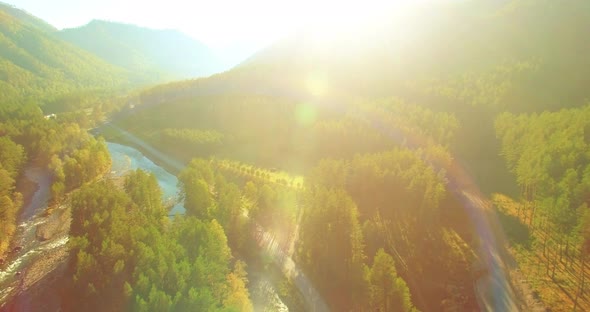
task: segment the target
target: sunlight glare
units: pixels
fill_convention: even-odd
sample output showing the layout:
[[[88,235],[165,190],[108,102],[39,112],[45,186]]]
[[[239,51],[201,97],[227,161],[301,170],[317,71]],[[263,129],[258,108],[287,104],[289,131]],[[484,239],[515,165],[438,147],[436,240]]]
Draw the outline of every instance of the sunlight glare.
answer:
[[[354,37],[365,29],[371,21],[375,20],[380,15],[390,11],[393,6],[392,2],[384,1],[368,1],[364,2],[360,1],[343,2],[337,1],[319,2],[311,7],[307,15],[308,22],[307,31],[311,33],[315,45],[330,45],[341,36]]]
[[[325,95],[327,90],[326,80],[325,75],[324,75],[320,73],[312,73],[307,76],[307,77],[305,81],[305,85],[307,90],[308,90],[311,95],[318,97]]]
[[[296,112],[296,118],[299,124],[303,126],[309,126],[313,124],[316,120],[317,114],[317,108],[312,105],[308,103],[299,103],[301,104],[297,105]]]

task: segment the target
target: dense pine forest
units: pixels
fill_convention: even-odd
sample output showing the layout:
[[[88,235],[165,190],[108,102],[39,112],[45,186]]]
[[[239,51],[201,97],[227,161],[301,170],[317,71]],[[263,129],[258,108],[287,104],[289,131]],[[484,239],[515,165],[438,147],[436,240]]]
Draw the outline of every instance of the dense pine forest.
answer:
[[[93,179],[108,169],[110,165],[110,160],[103,138],[95,139],[80,127],[79,123],[67,120],[59,121],[44,118],[40,109],[34,105],[24,105],[17,107],[3,107],[0,117],[1,122],[0,127],[2,148],[1,153],[2,192],[3,208],[1,248],[2,254],[6,251],[16,227],[16,215],[23,203],[22,194],[15,188],[18,178],[23,176],[26,164],[50,168],[54,177],[52,188],[52,200],[59,201],[65,193],[70,191]]]
[[[43,216],[66,224],[67,252],[48,283],[41,279],[29,285],[26,271],[9,284],[12,301],[0,296],[0,310],[19,310],[28,289],[37,289],[31,300],[43,300],[49,284],[55,290],[59,309],[66,311],[261,311],[252,285],[261,278],[274,287],[281,302],[292,311],[590,311],[590,67],[587,60],[590,5],[587,1],[514,0],[510,1],[457,1],[405,7],[367,25],[362,31],[343,31],[328,39],[305,30],[288,35],[228,71],[207,77],[150,85],[212,65],[214,57],[204,48],[175,32],[167,43],[179,38],[192,57],[169,59],[176,51],[156,48],[170,32],[154,32],[135,26],[96,21],[84,27],[61,32],[41,20],[9,5],[0,5],[0,270],[8,272],[23,239],[20,228],[31,225],[20,219],[36,190],[28,172],[39,167],[50,177],[50,192]],[[156,175],[137,168],[119,176],[113,167],[107,141],[136,148],[178,178],[178,195],[167,199]],[[182,213],[170,212],[177,201],[183,205]],[[88,41],[88,33],[100,34],[95,41]]]

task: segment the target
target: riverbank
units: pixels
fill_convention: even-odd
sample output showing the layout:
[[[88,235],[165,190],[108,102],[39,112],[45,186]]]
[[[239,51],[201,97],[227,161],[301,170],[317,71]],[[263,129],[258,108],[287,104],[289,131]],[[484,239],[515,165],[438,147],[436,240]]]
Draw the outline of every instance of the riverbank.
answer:
[[[137,150],[147,158],[151,160],[155,164],[171,174],[177,176],[190,160],[179,160],[175,158],[174,159],[157,150],[157,147],[151,146],[149,142],[147,143],[141,138],[136,137],[135,135],[112,125],[103,125],[100,129],[99,135],[104,137],[106,141],[131,147]]]
[[[19,184],[19,191],[26,195],[23,199],[24,204],[18,219],[18,227],[12,243],[22,249],[18,252],[10,255],[1,275],[0,285],[1,289],[0,311],[24,311],[47,310],[45,309],[30,309],[33,302],[44,303],[48,300],[38,301],[32,300],[39,291],[38,285],[46,280],[50,276],[55,276],[55,269],[63,265],[69,254],[67,246],[70,218],[69,205],[64,205],[54,208],[56,214],[47,215],[47,203],[50,197],[50,186],[52,182],[52,176],[48,170],[37,167],[28,167]],[[55,286],[48,289],[55,290]]]
[[[39,189],[39,185],[35,182],[30,179],[26,174],[23,174],[21,178],[17,181],[15,190],[23,196],[23,201],[21,209],[19,212],[19,216],[23,209],[31,204],[33,196]]]
[[[248,286],[251,291],[250,295],[255,311],[270,311],[267,307],[271,306],[275,309],[271,311],[287,311],[301,312],[306,311],[305,306],[305,300],[294,284],[286,277],[278,266],[274,263],[269,263],[263,264],[261,260],[265,255],[262,253],[257,253],[258,259],[249,259],[246,261],[252,265],[247,268],[249,285]]]
[[[264,260],[264,252],[256,246],[254,237],[251,237],[253,250],[247,253],[252,257],[236,255],[236,259],[243,259],[248,264],[249,282],[248,288],[251,294],[251,298],[258,311],[280,311],[291,310],[300,311],[305,309],[295,307],[303,307],[304,301],[300,300],[296,303],[298,292],[282,273],[274,264]],[[158,166],[155,161],[149,158],[149,154],[143,154],[144,146],[148,146],[146,143],[140,144],[140,148],[130,147],[131,144],[122,145],[117,143],[109,142],[108,144],[113,160],[113,166],[114,174],[121,174],[124,172],[118,172],[137,168],[154,172],[162,189],[169,194],[178,192],[178,184],[175,177],[170,179],[171,173],[164,170],[170,166],[163,167]],[[156,154],[162,154],[159,150]]]
[[[21,194],[23,201],[21,206],[18,212],[18,216],[16,220],[17,224],[20,223],[23,210],[31,204],[33,196],[39,188],[38,184],[31,180],[26,174],[22,174],[22,175],[17,181],[15,191]],[[15,244],[14,237],[15,232],[10,239],[8,246],[4,249],[0,248],[0,259],[6,259],[9,255],[10,251]]]
[[[39,261],[34,262],[26,272],[19,286],[25,290],[19,292],[10,299],[4,306],[0,307],[0,312],[18,311],[43,312],[61,311],[60,287],[55,285],[61,285],[61,280],[67,266],[67,260],[69,256],[69,251],[66,243],[63,245],[47,252]]]

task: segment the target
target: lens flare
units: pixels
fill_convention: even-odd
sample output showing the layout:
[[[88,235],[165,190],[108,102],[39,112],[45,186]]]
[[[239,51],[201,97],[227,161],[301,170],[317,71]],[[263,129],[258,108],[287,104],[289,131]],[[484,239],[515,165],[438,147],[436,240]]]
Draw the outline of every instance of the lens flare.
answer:
[[[318,97],[326,95],[327,88],[326,79],[324,75],[320,73],[312,73],[306,78],[305,83],[306,88],[311,95]]]
[[[307,103],[302,103],[297,106],[296,111],[296,118],[298,123],[303,126],[308,126],[312,125],[315,121],[317,116],[317,110],[315,106],[311,104]]]

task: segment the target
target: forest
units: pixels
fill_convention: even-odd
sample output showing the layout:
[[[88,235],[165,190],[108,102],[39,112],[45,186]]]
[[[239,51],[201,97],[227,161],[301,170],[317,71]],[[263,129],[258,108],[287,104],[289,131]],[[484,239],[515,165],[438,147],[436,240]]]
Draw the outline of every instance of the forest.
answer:
[[[458,5],[447,11],[426,11],[431,27],[440,29],[438,33],[423,32],[393,61],[379,45],[361,51],[364,62],[361,67],[346,56],[331,61],[325,56],[335,50],[315,51],[304,47],[311,42],[304,36],[289,38],[265,50],[232,71],[210,77],[157,86],[139,93],[139,104],[132,118],[120,118],[117,123],[137,136],[187,162],[194,156],[229,159],[223,169],[246,179],[274,181],[275,186],[297,186],[301,213],[289,218],[300,227],[294,257],[335,311],[359,302],[358,310],[371,305],[371,288],[367,273],[379,249],[391,256],[397,272],[410,290],[412,304],[421,310],[468,309],[478,304],[472,289],[478,277],[478,238],[456,190],[456,166],[462,166],[489,198],[509,241],[509,252],[532,287],[536,298],[553,311],[588,308],[586,257],[588,228],[586,175],[588,131],[584,106],[590,94],[582,87],[588,74],[574,65],[582,56],[574,52],[586,45],[571,36],[587,26],[588,6],[584,1],[570,1],[558,9],[546,1],[514,1],[506,5]],[[221,132],[225,141],[215,149],[165,145],[160,134],[173,128]],[[276,177],[276,169],[305,177],[300,189],[293,180]],[[306,84],[310,74],[326,84],[323,95]],[[454,45],[436,39],[436,34],[461,32]],[[479,27],[466,29],[453,21],[467,18]],[[417,53],[408,53],[417,41],[430,48]],[[496,49],[485,50],[480,43],[492,41]],[[440,63],[441,50],[449,57]],[[234,164],[235,159],[255,166]],[[285,224],[282,218],[273,223]]]
[[[99,181],[81,188],[72,199],[72,222],[70,233],[72,240],[72,256],[69,271],[73,279],[67,297],[71,300],[66,306],[68,310],[84,309],[88,310],[181,311],[197,310],[218,311],[251,311],[244,263],[240,260],[232,261],[232,255],[224,229],[217,219],[199,214],[199,209],[208,209],[214,206],[211,198],[204,197],[196,203],[187,205],[187,216],[169,220],[162,202],[161,191],[154,176],[139,170],[126,176],[121,189],[110,181]],[[184,190],[197,194],[199,184],[194,189]],[[231,219],[226,219],[224,225],[228,226]],[[220,212],[227,208],[219,205]],[[194,177],[202,181],[200,175]],[[230,212],[224,212],[231,218]]]
[[[53,180],[51,188],[53,201],[58,201],[68,192],[95,178],[110,168],[110,159],[104,141],[100,139],[95,139],[84,130],[80,129],[79,123],[66,120],[44,118],[41,109],[33,104],[2,107],[0,113],[0,143],[2,147],[0,151],[1,162],[0,171],[2,177],[0,188],[2,196],[2,217],[0,221],[0,228],[2,235],[0,241],[0,254],[5,254],[16,229],[17,214],[23,204],[22,190],[16,187],[16,183],[25,173],[26,167],[44,167],[52,170]]]
[[[513,0],[509,1],[463,1],[409,9],[369,27],[370,37],[337,38],[322,46],[313,35],[297,32],[268,46],[231,70],[211,76],[146,86],[154,66],[142,66],[149,53],[120,55],[136,46],[114,51],[85,41],[84,32],[94,27],[115,27],[103,21],[67,31],[72,36],[66,44],[49,24],[12,8],[0,5],[0,257],[4,260],[18,241],[19,218],[34,192],[26,173],[32,168],[46,169],[51,179],[47,216],[63,206],[69,212],[68,257],[54,284],[63,311],[257,311],[252,281],[267,278],[290,311],[472,311],[477,310],[590,311],[590,92],[588,88],[587,31],[590,27],[590,6],[588,1]],[[117,177],[112,168],[109,141],[135,148],[178,178],[178,198],[164,198],[157,175],[138,169]],[[173,199],[182,204],[184,213],[170,213]],[[108,32],[99,41],[121,46]],[[180,169],[165,162],[161,154],[181,164]]]
[[[586,105],[580,108],[526,115],[501,114],[496,121],[496,129],[498,137],[502,143],[502,153],[508,167],[515,177],[520,190],[520,201],[514,202],[498,197],[497,204],[507,215],[517,219],[525,230],[524,234],[518,235],[514,245],[519,248],[518,259],[531,265],[531,277],[535,276],[534,272],[544,272],[550,280],[534,278],[545,287],[550,287],[552,283],[560,285],[573,301],[574,309],[579,308],[580,300],[588,291],[587,280],[589,272],[586,264],[590,251],[590,164],[589,160],[590,128],[590,106]],[[562,299],[552,294],[548,299],[560,304]]]
[[[333,309],[373,309],[406,310],[459,309],[467,309],[476,306],[470,269],[477,257],[472,249],[471,232],[468,219],[448,187],[446,172],[452,163],[449,148],[460,125],[453,113],[431,111],[426,108],[407,104],[398,98],[342,103],[337,111],[324,107],[303,105],[271,97],[208,96],[151,108],[134,113],[133,118],[119,120],[120,126],[130,129],[156,146],[188,161],[190,156],[212,157],[213,167],[231,179],[235,179],[242,188],[243,207],[256,224],[275,231],[284,251],[294,248],[294,260],[302,267]],[[206,170],[201,181],[196,180],[197,172],[189,177],[185,170],[178,176],[184,185],[196,185],[192,193],[185,193],[185,207],[203,219],[215,214],[208,195],[213,175]],[[204,146],[191,153],[192,144],[170,144],[172,139],[161,140],[161,133],[183,135],[223,132],[225,139],[215,151]],[[214,130],[170,131],[170,126],[189,127],[194,124]],[[263,115],[268,116],[266,123],[254,127],[250,121]],[[303,178],[287,176],[276,170],[277,166],[282,171],[303,173]],[[179,112],[173,120],[162,116]],[[386,263],[395,264],[393,268],[382,268]],[[241,159],[244,164],[230,159]]]

